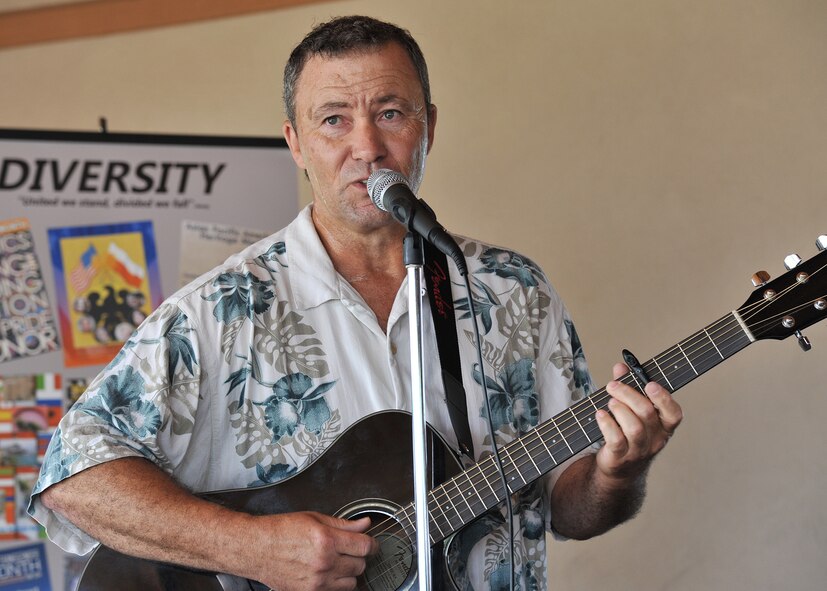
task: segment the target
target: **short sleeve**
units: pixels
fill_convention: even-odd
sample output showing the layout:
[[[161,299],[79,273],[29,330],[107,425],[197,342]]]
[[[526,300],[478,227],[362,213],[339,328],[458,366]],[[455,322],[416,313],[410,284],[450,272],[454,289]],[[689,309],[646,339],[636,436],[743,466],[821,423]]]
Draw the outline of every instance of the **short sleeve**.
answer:
[[[65,550],[84,555],[95,546],[96,541],[63,518],[43,505],[39,496],[45,489],[90,467],[121,458],[138,457],[147,459],[171,475],[189,447],[199,400],[198,389],[200,369],[195,331],[186,315],[173,304],[165,303],[150,316],[129,339],[115,358],[95,379],[86,392],[62,419],[48,447],[28,509],[29,514],[44,526],[50,539]]]

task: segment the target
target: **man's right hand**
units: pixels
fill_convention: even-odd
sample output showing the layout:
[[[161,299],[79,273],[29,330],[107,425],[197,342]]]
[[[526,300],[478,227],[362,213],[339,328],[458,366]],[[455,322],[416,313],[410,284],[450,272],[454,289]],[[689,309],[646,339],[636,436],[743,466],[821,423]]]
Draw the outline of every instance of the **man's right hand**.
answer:
[[[255,517],[259,522],[255,528],[257,540],[250,540],[257,545],[255,555],[264,561],[257,561],[255,571],[260,574],[251,576],[277,591],[346,590],[356,589],[357,577],[365,571],[366,557],[378,552],[378,542],[365,533],[370,526],[370,519],[366,517],[352,521],[312,512],[304,512]]]

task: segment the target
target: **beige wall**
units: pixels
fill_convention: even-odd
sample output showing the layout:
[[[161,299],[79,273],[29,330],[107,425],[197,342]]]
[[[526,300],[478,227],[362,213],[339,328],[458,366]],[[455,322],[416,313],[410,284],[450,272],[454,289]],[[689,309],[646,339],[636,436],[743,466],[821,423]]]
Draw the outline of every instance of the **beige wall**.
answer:
[[[522,250],[543,265],[575,316],[597,381],[605,382],[622,346],[647,359],[744,302],[750,289],[749,276],[760,268],[780,275],[782,257],[795,249],[805,258],[814,252],[813,239],[827,228],[827,3],[820,0],[643,0],[392,2],[365,0],[337,2],[188,26],[0,51],[0,127],[96,129],[98,116],[107,116],[112,131],[274,135],[281,132],[280,70],[290,48],[313,23],[340,14],[359,12],[393,20],[411,29],[429,58],[435,102],[440,106],[436,140],[423,193],[448,228]],[[827,323],[808,330],[815,348],[804,355],[792,340],[758,343],[679,393],[686,422],[652,469],[648,502],[638,519],[594,541],[551,545],[554,590],[824,589],[827,582],[827,510],[822,496],[827,484],[824,426],[827,422]]]

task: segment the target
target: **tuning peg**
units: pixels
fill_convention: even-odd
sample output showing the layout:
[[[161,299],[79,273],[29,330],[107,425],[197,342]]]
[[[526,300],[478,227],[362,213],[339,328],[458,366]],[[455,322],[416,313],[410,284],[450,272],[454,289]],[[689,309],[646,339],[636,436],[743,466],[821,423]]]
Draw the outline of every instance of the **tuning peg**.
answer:
[[[784,265],[787,270],[791,270],[800,264],[802,260],[797,254],[793,253],[784,258]]]
[[[827,249],[827,235],[821,235],[817,238],[816,243],[816,245],[819,251],[823,251],[823,250]]]
[[[809,339],[805,336],[799,331],[795,331],[795,335],[798,341],[798,343],[802,350],[806,352],[810,350],[812,346]]]
[[[752,275],[751,280],[753,286],[758,287],[765,285],[770,279],[770,275],[766,271],[762,270]]]

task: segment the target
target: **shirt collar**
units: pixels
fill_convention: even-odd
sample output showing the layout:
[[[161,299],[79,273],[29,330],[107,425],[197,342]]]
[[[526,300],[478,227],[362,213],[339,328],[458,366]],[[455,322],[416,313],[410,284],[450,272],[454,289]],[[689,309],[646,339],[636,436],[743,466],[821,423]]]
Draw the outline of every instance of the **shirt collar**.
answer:
[[[286,228],[285,239],[290,282],[295,308],[305,310],[318,306],[327,301],[342,298],[343,280],[335,269],[331,260],[319,237],[311,218],[312,205],[308,205],[301,211],[293,222]]]

